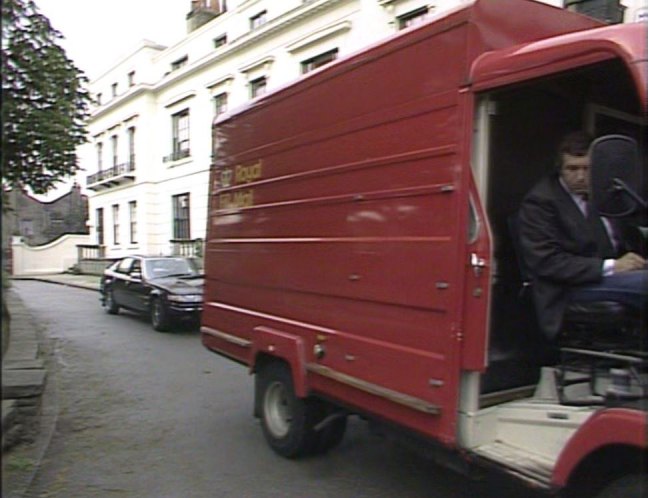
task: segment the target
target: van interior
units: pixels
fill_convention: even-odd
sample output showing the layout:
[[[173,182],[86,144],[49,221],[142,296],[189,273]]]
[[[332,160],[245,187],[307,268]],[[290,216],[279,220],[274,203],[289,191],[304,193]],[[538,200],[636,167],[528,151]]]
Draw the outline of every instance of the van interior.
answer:
[[[493,263],[489,358],[489,367],[481,382],[482,395],[500,392],[523,392],[525,386],[533,386],[539,378],[541,367],[559,362],[558,344],[543,337],[537,325],[531,293],[524,290],[508,220],[516,213],[524,196],[540,178],[548,174],[557,167],[556,147],[565,133],[580,129],[588,131],[596,137],[608,134],[621,134],[637,139],[640,149],[643,197],[648,193],[648,178],[646,174],[646,119],[641,113],[641,105],[630,75],[619,61],[611,60],[561,74],[491,91],[480,96],[475,142],[487,150],[487,160],[472,164],[482,197],[485,202],[493,237]],[[636,221],[645,224],[645,219]]]

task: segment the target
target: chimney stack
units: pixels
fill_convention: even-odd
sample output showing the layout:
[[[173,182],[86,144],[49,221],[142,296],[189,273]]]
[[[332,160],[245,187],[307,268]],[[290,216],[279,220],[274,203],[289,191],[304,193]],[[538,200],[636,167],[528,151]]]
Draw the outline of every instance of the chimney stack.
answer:
[[[226,0],[191,0],[190,11],[187,15],[187,32],[190,33],[227,11]]]

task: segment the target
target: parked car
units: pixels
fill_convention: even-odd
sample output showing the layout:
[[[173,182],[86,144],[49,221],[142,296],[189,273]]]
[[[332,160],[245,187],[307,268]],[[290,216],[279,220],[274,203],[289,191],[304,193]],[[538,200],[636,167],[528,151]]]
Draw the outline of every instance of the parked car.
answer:
[[[203,283],[205,278],[195,259],[184,257],[156,256],[127,256],[115,262],[106,269],[100,283],[101,299],[102,305],[109,314],[117,314],[121,307],[139,313],[149,314],[153,328],[159,331],[166,331],[176,320],[191,320],[198,323],[202,309]]]

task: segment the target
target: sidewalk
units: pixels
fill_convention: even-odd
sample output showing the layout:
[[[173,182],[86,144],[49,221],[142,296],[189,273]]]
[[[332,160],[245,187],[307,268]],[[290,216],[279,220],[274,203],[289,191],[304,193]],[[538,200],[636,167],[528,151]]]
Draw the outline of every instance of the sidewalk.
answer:
[[[47,379],[47,366],[43,358],[42,331],[39,325],[16,292],[9,289],[4,292],[10,315],[10,335],[8,348],[2,360],[2,451],[21,441],[28,441],[34,436],[33,432],[38,427],[41,410],[41,401]],[[35,280],[98,291],[100,277],[89,275],[54,274],[34,276],[12,277],[12,280]]]
[[[39,275],[17,276],[10,277],[13,280],[33,280],[53,283],[92,290],[99,291],[100,276],[92,275],[82,275],[63,273],[58,274]]]

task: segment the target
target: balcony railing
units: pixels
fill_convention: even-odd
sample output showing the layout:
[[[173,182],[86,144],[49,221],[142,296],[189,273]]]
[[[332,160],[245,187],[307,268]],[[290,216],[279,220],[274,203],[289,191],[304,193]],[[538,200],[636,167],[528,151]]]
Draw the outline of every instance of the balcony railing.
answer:
[[[135,161],[132,160],[128,162],[116,165],[108,169],[102,170],[87,177],[87,184],[89,189],[94,190],[100,190],[125,183],[134,181],[135,177]]]
[[[171,239],[170,241],[172,255],[178,256],[202,258],[203,256],[203,239],[200,238],[196,239]]]
[[[189,149],[185,149],[183,150],[178,150],[168,155],[163,158],[163,162],[171,162],[180,160],[185,158],[190,157],[191,154]]]
[[[78,258],[79,261],[83,260],[105,258],[105,246],[101,245],[89,244],[77,244]]]

